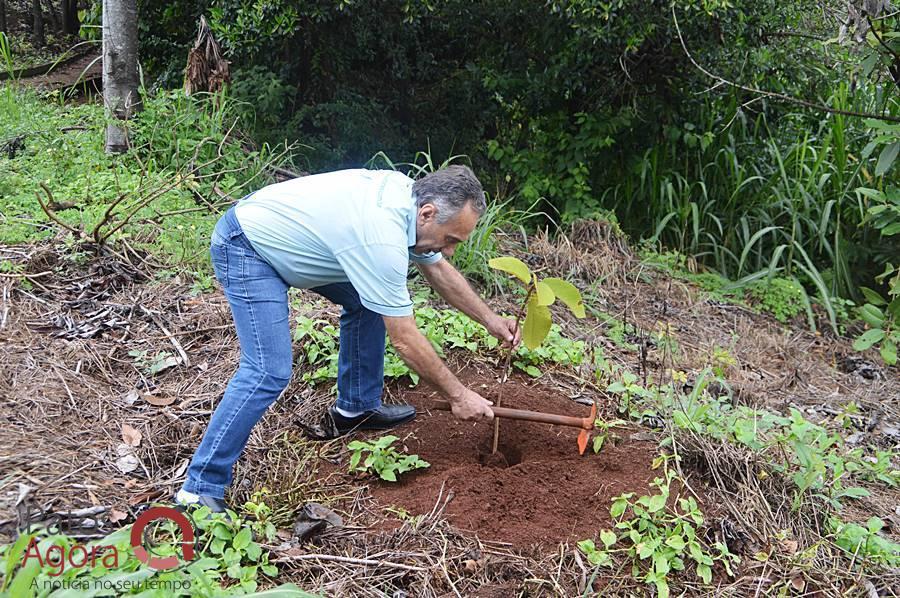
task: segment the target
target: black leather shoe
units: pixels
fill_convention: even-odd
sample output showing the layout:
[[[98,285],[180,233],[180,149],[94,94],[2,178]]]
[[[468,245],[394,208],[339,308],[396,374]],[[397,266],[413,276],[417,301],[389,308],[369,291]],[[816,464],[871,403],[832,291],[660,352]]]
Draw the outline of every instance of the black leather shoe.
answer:
[[[387,430],[412,420],[416,414],[415,406],[409,405],[381,405],[378,409],[367,411],[355,417],[345,417],[338,412],[333,405],[329,410],[329,414],[334,423],[336,431],[342,435],[355,430]]]
[[[187,502],[179,500],[176,495],[173,499],[173,502],[178,506],[182,508],[199,507],[205,506],[209,508],[211,512],[218,513],[225,513],[228,507],[224,500],[214,497],[200,495],[197,501]]]

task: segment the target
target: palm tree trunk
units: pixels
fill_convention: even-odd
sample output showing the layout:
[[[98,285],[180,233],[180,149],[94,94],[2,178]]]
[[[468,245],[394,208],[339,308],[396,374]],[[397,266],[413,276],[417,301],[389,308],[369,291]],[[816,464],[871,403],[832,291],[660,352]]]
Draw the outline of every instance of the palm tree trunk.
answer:
[[[121,153],[127,150],[129,145],[127,131],[124,126],[116,121],[126,121],[142,108],[141,98],[139,92],[138,59],[138,20],[137,0],[103,0],[102,24],[103,28],[103,92],[105,105],[109,114],[114,118],[107,127],[106,138],[106,153]]]

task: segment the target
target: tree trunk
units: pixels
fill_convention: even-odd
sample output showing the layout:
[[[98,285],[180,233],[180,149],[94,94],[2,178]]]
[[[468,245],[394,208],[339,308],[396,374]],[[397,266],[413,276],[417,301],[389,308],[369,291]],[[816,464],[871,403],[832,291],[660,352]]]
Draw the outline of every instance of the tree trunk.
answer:
[[[78,14],[78,0],[61,0],[62,10],[62,28],[64,33],[71,35],[78,35],[80,30],[80,22]]]
[[[33,28],[34,42],[36,47],[43,47],[46,45],[46,41],[44,27],[43,12],[41,8],[41,0],[32,0]]]
[[[46,4],[45,14],[47,15],[47,21],[49,21],[49,26],[51,31],[58,32],[62,30],[58,16],[54,7],[52,0],[44,0]]]
[[[142,108],[139,92],[138,60],[137,51],[138,47],[137,0],[103,0],[102,22],[103,30],[103,94],[107,112],[117,120],[128,120]],[[126,128],[113,120],[107,127],[106,138],[106,153],[121,153],[127,150],[129,145]]]

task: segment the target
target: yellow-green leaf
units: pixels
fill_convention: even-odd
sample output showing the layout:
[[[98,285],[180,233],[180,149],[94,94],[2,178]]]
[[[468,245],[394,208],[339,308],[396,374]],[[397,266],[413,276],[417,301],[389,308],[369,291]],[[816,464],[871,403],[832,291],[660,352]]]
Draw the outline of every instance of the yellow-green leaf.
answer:
[[[554,302],[556,297],[551,287],[543,282],[536,282],[536,295],[538,304],[542,306],[549,306]]]
[[[523,329],[522,340],[529,349],[536,349],[542,342],[549,332],[551,325],[551,314],[549,310],[546,306],[539,305],[536,298],[532,296],[527,305],[527,311]]]
[[[546,278],[541,282],[549,287],[555,296],[565,303],[576,317],[581,318],[585,317],[585,309],[581,294],[576,287],[567,281],[559,278]]]
[[[491,259],[488,263],[490,267],[514,275],[527,285],[531,282],[531,271],[525,263],[514,257],[505,256],[507,257],[499,257]]]

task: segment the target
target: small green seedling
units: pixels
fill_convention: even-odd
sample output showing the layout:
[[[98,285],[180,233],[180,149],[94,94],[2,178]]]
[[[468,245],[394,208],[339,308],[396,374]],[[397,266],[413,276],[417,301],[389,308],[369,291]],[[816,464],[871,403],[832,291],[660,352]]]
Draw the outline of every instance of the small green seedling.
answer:
[[[585,309],[581,294],[573,284],[560,278],[545,278],[540,281],[525,263],[515,257],[505,256],[491,259],[488,263],[491,268],[511,274],[525,286],[526,294],[516,318],[517,328],[524,313],[525,319],[522,328],[522,340],[527,348],[533,350],[538,348],[547,336],[551,328],[552,318],[549,308],[557,299],[564,303],[577,318],[585,318]],[[513,349],[510,348],[505,364],[504,372],[496,405],[500,407],[502,398],[502,384],[508,379]],[[499,419],[495,418],[492,451],[496,454],[499,440]]]
[[[593,453],[599,453],[602,448],[608,439],[616,436],[609,430],[616,428],[623,428],[628,424],[624,420],[617,419],[610,421],[606,421],[601,418],[597,418],[594,424],[595,432],[592,444]]]
[[[895,365],[898,361],[898,346],[900,346],[900,267],[896,268],[889,264],[884,272],[875,279],[880,283],[893,276],[888,283],[889,288],[887,300],[874,290],[864,287],[860,289],[868,301],[859,310],[859,314],[869,327],[867,331],[857,338],[853,345],[854,350],[863,351],[877,345],[882,358],[887,365]]]
[[[577,318],[585,318],[585,309],[581,294],[576,287],[569,282],[559,278],[545,278],[540,280],[533,274],[525,263],[513,257],[506,256],[489,260],[489,267],[511,274],[525,285],[526,295],[521,308],[526,313],[522,333],[522,340],[529,349],[536,349],[543,341],[550,330],[552,319],[549,307],[558,299],[566,305]]]
[[[397,475],[416,469],[430,467],[429,463],[421,459],[416,455],[404,455],[391,446],[399,438],[392,435],[386,435],[372,442],[353,441],[348,444],[348,448],[353,452],[350,459],[350,472],[359,471],[378,475],[381,479],[393,482],[397,481]],[[365,459],[361,462],[365,453]]]

